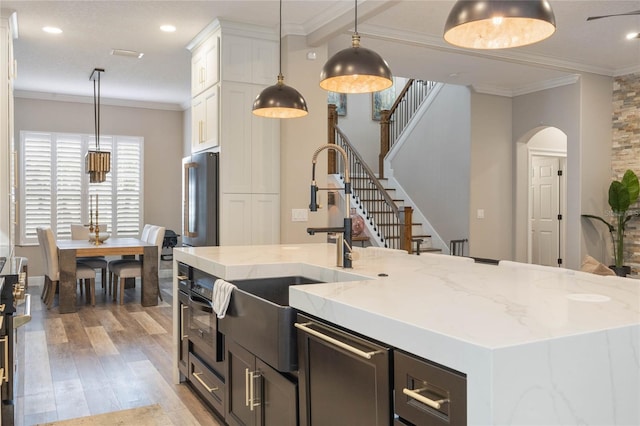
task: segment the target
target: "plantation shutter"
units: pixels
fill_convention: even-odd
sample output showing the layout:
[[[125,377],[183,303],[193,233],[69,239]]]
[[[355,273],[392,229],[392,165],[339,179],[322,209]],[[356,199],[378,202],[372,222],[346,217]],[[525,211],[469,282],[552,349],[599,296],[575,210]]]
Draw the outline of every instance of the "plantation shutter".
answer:
[[[136,139],[123,137],[118,139],[116,150],[116,154],[117,162],[115,167],[118,175],[116,190],[116,209],[115,224],[118,235],[136,237],[140,235],[141,200],[142,186],[142,146]]]
[[[22,164],[22,175],[30,178],[22,181],[20,186],[22,191],[20,203],[21,223],[22,227],[21,238],[24,242],[37,242],[36,228],[40,226],[50,226],[53,208],[53,187],[52,183],[53,163],[51,140],[51,134],[39,133],[29,133],[24,141],[21,152]]]
[[[30,132],[22,131],[21,135],[20,216],[20,244],[37,243],[36,226],[51,226],[58,239],[70,239],[70,223],[90,223],[90,204],[92,199],[93,220],[96,224],[96,202],[99,201],[98,218],[101,232],[108,232],[115,237],[138,236],[142,225],[143,207],[142,174],[143,138],[127,136],[100,136],[100,149],[111,152],[112,166],[105,182],[92,184],[84,170],[84,157],[87,151],[95,146],[94,137],[89,135]]]
[[[83,223],[82,216],[82,204],[83,200],[82,193],[83,164],[82,163],[82,141],[80,135],[54,135],[54,142],[56,158],[53,169],[55,170],[56,220],[56,225],[55,230],[59,239],[70,239],[70,224],[74,223],[76,224]]]

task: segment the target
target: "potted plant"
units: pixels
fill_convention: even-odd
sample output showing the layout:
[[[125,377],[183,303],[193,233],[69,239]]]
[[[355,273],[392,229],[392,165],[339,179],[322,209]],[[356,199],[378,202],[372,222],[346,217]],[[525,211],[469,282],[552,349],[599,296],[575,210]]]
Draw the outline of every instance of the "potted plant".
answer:
[[[629,210],[630,208],[638,199],[640,192],[640,186],[638,178],[632,170],[627,170],[624,175],[621,181],[615,180],[611,182],[609,189],[608,202],[611,208],[613,220],[610,222],[598,216],[586,214],[581,215],[584,217],[597,220],[602,222],[607,226],[610,233],[613,245],[614,259],[614,265],[611,267],[618,276],[625,276],[630,273],[630,266],[623,266],[624,260],[624,235],[627,223],[633,217],[639,215],[638,211]]]

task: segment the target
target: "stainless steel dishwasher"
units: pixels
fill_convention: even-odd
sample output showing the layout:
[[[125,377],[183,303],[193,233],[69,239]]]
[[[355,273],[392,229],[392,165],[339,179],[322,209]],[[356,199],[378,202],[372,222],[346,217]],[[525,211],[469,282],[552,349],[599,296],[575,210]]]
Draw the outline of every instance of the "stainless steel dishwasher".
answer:
[[[358,426],[389,426],[392,421],[392,388],[390,363],[391,349],[376,342],[360,337],[306,316],[299,314],[295,325],[298,330],[299,394],[300,412],[300,425],[327,426],[343,425]]]

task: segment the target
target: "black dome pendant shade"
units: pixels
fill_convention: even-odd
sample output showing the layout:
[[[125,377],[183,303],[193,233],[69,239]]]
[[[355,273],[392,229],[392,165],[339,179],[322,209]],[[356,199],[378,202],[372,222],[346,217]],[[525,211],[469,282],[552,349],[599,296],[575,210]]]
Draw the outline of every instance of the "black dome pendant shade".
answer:
[[[303,96],[295,89],[284,84],[284,77],[281,70],[282,68],[282,0],[280,0],[280,21],[279,58],[280,68],[276,84],[265,88],[256,98],[253,104],[252,111],[254,115],[269,118],[296,118],[306,116],[308,112],[307,104]]]
[[[380,55],[373,51],[360,46],[360,36],[357,31],[357,0],[355,1],[355,31],[352,37],[352,47],[340,51],[331,57],[323,66],[320,76],[320,86],[325,90],[340,93],[366,93],[380,91],[392,86],[393,80],[391,71],[387,63]]]
[[[453,7],[446,22],[444,30],[444,39],[449,43],[459,47],[475,49],[498,49],[518,47],[536,43],[549,37],[556,31],[555,18],[552,8],[547,0],[480,0],[472,1],[459,0]]]
[[[277,84],[267,87],[257,96],[253,104],[253,114],[264,117],[273,118],[296,118],[304,116],[308,114],[307,104],[302,95],[294,88],[284,84],[284,78],[282,74],[279,74]]]

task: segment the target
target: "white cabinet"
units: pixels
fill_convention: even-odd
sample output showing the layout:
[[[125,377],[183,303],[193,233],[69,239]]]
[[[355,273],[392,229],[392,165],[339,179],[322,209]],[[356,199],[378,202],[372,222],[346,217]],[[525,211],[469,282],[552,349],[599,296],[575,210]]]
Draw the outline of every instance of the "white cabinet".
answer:
[[[212,148],[218,146],[219,142],[219,86],[215,85],[196,97],[192,101],[192,152],[196,152]]]
[[[280,234],[280,196],[276,194],[227,194],[222,194],[221,203],[221,223],[226,224],[220,229],[221,245],[250,245],[271,244],[279,242]]]
[[[273,29],[223,21],[215,20],[198,34],[188,47],[192,52],[192,152],[214,148],[220,152],[219,186],[220,200],[220,245],[277,244],[280,240],[280,120],[257,117],[252,114],[252,103],[262,90],[276,81],[278,70],[278,37]],[[208,71],[207,52],[211,58],[220,58],[219,72],[212,86],[206,88]]]
[[[248,84],[223,82],[222,97],[224,101],[224,107],[221,112],[223,126],[221,132],[223,143],[221,159],[221,181],[224,185],[223,192],[236,193],[263,193],[278,194],[280,186],[279,120],[269,119],[253,116],[250,106],[262,87]]]
[[[219,81],[219,39],[218,34],[214,33],[194,49],[192,54],[191,69],[191,86],[192,96],[195,96],[215,84]]]
[[[278,61],[279,56],[278,45],[271,40],[266,40],[233,35],[227,35],[222,38],[222,71],[224,80],[231,81],[271,85],[277,80]]]
[[[16,153],[14,145],[13,110],[13,83],[15,67],[13,55],[13,40],[16,35],[15,32],[16,16],[14,12],[3,9],[0,14],[0,48],[1,53],[0,58],[0,106],[0,245],[13,247],[15,242],[16,202]]]

